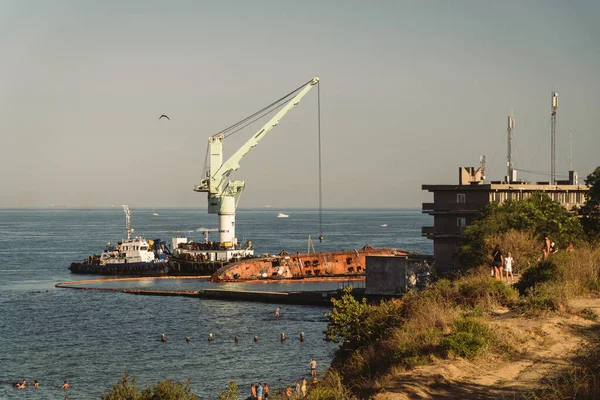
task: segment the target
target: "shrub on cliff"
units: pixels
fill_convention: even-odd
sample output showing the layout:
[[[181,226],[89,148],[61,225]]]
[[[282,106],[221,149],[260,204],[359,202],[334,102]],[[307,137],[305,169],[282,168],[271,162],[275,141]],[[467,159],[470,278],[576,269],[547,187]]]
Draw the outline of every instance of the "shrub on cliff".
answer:
[[[473,268],[491,263],[491,249],[497,243],[490,243],[490,238],[499,235],[503,235],[513,230],[524,232],[532,238],[539,238],[546,234],[557,244],[558,248],[565,248],[570,241],[577,242],[583,241],[584,235],[582,227],[577,215],[567,210],[544,193],[538,192],[531,194],[527,199],[506,201],[500,205],[493,203],[487,204],[475,220],[473,224],[465,229],[457,257],[458,262],[465,268]],[[535,247],[541,250],[542,242],[538,241],[539,245]],[[503,251],[507,251],[506,247]]]
[[[329,315],[329,322],[326,332],[326,336],[333,342],[342,342],[346,348],[356,348],[381,338],[399,322],[400,316],[398,304],[392,301],[387,301],[377,305],[368,304],[364,298],[360,301],[356,300],[352,294],[352,288],[349,287],[344,289],[341,299],[332,299],[333,310]]]
[[[237,385],[235,381],[231,381],[228,385],[227,390],[222,391],[219,395],[218,399],[221,400],[238,400],[240,399],[239,394],[239,390]]]
[[[600,239],[600,166],[586,178],[585,183],[590,186],[586,196],[586,203],[580,210],[580,214],[582,218],[582,224],[585,232],[592,240],[599,241]]]
[[[600,248],[594,248],[587,246],[580,246],[573,252],[560,251],[552,255],[546,260],[532,267],[525,271],[516,286],[522,295],[521,305],[524,311],[537,312],[546,310],[554,311],[568,308],[568,300],[572,298],[600,288]]]
[[[492,337],[486,325],[479,319],[474,316],[463,316],[454,322],[454,332],[443,337],[440,341],[440,347],[446,356],[455,356],[468,358],[472,358],[481,353],[490,342]]]
[[[124,374],[123,379],[118,381],[107,393],[101,396],[101,400],[199,400],[199,397],[191,391],[189,384],[190,380],[185,383],[177,382],[170,380],[165,380],[159,381],[154,384],[143,389],[137,388],[135,378],[129,379],[127,371]]]

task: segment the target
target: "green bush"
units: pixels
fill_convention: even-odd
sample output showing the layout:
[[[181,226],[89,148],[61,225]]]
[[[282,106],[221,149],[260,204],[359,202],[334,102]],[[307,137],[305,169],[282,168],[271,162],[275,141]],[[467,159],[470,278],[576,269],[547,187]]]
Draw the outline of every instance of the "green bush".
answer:
[[[239,394],[239,390],[237,385],[235,381],[231,381],[228,385],[228,387],[226,391],[222,391],[219,395],[219,400],[238,400],[240,399]]]
[[[519,281],[514,285],[519,291],[521,295],[525,295],[531,289],[537,285],[550,281],[558,279],[558,266],[555,261],[555,258],[550,258],[530,268],[523,273]]]
[[[477,307],[488,310],[497,305],[512,306],[516,304],[518,297],[518,292],[510,286],[499,280],[490,278],[486,268],[483,268],[480,272],[466,277],[456,282],[460,296],[460,302],[465,305],[476,308]]]
[[[310,389],[308,398],[311,400],[358,400],[347,387],[343,383],[340,374],[335,370],[330,368],[327,372],[323,380],[316,385],[315,387]]]
[[[465,268],[476,268],[483,265],[491,265],[491,249],[498,243],[491,243],[489,238],[499,235],[507,234],[511,231],[519,231],[525,233],[531,238],[543,238],[543,235],[547,235],[557,244],[558,248],[565,248],[569,242],[582,242],[585,236],[580,222],[576,214],[569,211],[553,200],[546,194],[539,192],[530,195],[527,199],[521,200],[506,201],[499,205],[495,203],[488,204],[479,214],[472,225],[466,228],[456,260]],[[517,263],[526,262],[529,256],[523,257],[519,254],[513,254]],[[542,242],[538,239],[537,251],[541,252]],[[507,243],[503,251],[509,251],[511,243]],[[525,254],[535,250],[535,248],[526,249]],[[515,247],[515,251],[523,247]],[[528,243],[532,239],[527,239]]]
[[[181,382],[177,382],[172,380],[161,380],[143,390],[141,400],[199,400],[198,396],[192,392],[189,384],[191,379],[188,379],[185,384]]]
[[[125,371],[123,379],[118,381],[107,394],[101,396],[101,400],[199,400],[199,397],[191,391],[189,384],[190,380],[185,383],[177,382],[170,380],[163,380],[145,388],[142,390],[136,386],[136,381],[134,377],[129,381],[128,373]]]
[[[127,371],[125,371],[122,380],[120,380],[115,384],[113,384],[112,388],[106,395],[102,395],[101,398],[103,400],[141,400],[141,391],[136,385],[136,380],[134,376],[130,381],[129,376]]]
[[[455,332],[442,338],[440,342],[440,349],[444,352],[446,356],[456,356],[468,358],[473,358],[479,354],[489,343],[490,339],[490,334],[488,328],[479,320],[473,317],[467,317],[463,316],[455,321]]]
[[[380,339],[389,333],[400,321],[399,305],[393,301],[386,301],[374,305],[368,304],[364,298],[360,301],[356,300],[352,294],[352,287],[345,288],[341,299],[332,299],[333,309],[329,316],[329,321],[326,332],[326,337],[335,343],[342,341],[347,348],[356,348]]]

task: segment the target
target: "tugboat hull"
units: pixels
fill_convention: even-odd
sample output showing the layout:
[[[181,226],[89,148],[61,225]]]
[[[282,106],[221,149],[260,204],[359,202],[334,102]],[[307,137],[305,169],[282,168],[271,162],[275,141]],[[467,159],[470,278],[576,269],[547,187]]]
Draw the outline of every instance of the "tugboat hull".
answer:
[[[85,263],[75,262],[70,265],[69,269],[72,273],[79,274],[110,275],[166,275],[169,271],[169,266],[167,262],[153,263],[138,262],[138,263],[111,264],[97,265]]]

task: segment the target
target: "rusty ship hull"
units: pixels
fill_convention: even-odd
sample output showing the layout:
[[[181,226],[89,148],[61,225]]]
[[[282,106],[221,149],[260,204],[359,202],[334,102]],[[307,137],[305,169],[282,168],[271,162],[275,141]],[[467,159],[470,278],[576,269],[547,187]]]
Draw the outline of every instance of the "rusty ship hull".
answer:
[[[295,254],[283,252],[278,255],[254,258],[243,260],[226,265],[218,269],[210,278],[212,282],[226,282],[255,281],[259,280],[268,281],[303,279],[343,279],[361,278],[365,276],[366,257],[381,255],[408,255],[413,253],[389,248],[373,248],[369,246],[359,249],[330,252]]]

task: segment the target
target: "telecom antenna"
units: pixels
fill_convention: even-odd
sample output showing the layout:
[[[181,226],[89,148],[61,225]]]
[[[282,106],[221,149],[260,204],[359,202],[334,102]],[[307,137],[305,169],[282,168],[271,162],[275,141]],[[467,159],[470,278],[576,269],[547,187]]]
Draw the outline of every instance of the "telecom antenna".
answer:
[[[552,93],[551,122],[551,184],[555,185],[556,181],[555,177],[556,173],[555,167],[556,137],[556,116],[558,104],[558,93],[554,91]]]
[[[511,107],[510,112],[508,117],[507,140],[507,182],[510,183],[512,179],[513,175],[512,149],[513,134],[514,124],[513,111]]]
[[[573,171],[572,154],[572,132],[573,131],[569,130],[569,143],[570,147],[569,158],[570,167],[569,171]]]
[[[485,171],[486,157],[487,156],[483,155],[481,156],[480,157],[480,161],[481,177],[482,183],[485,183]]]

